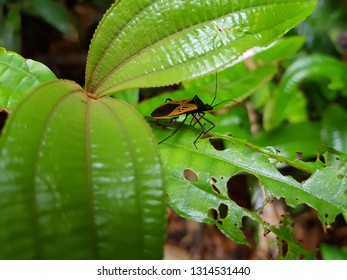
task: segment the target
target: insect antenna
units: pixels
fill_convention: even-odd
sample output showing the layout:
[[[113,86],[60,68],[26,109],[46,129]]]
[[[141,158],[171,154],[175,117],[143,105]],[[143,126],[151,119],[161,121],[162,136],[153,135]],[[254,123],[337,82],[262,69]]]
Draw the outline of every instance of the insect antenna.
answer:
[[[210,105],[211,106],[212,106],[216,98],[217,88],[218,83],[217,82],[218,76],[217,75],[217,71],[215,75],[216,76],[215,79],[215,92],[214,97]]]
[[[211,106],[214,108],[219,105],[225,102],[229,102],[232,101],[239,104],[240,103],[232,99],[228,99],[230,100],[225,100],[221,102],[216,104],[217,105]]]
[[[214,102],[215,101],[217,92],[218,78],[217,72],[216,71],[215,79],[216,83],[215,81],[215,92],[214,97],[211,104],[209,105],[211,106],[214,108],[219,105],[225,102],[232,101],[236,103],[240,103],[236,101],[231,99],[229,100],[225,100],[213,106],[212,106]]]

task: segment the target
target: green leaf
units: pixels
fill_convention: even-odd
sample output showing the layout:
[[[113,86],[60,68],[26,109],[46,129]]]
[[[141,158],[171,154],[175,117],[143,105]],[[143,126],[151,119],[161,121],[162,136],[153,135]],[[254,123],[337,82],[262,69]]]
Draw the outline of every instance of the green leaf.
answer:
[[[248,49],[258,46],[266,46],[280,37],[308,16],[315,7],[316,1],[268,0],[243,1],[223,0],[218,2],[194,0],[187,1],[135,0],[123,0],[115,3],[107,13],[101,22],[93,38],[88,57],[86,75],[86,89],[90,92],[100,96],[116,91],[129,88],[150,87],[168,85],[199,77],[226,67]]]
[[[313,122],[301,122],[303,123],[291,124],[287,124],[277,128],[270,132],[260,132],[249,140],[259,146],[267,146],[271,145],[275,149],[277,149],[281,156],[285,157],[289,159],[293,160],[298,157],[298,153],[305,159],[310,159],[316,157],[321,143],[319,133],[320,135],[320,128],[319,123]]]
[[[223,151],[218,151],[212,148],[208,141],[204,140],[198,140],[198,149],[194,148],[193,141],[198,134],[197,130],[184,127],[175,135],[159,146],[168,178],[168,192],[170,205],[180,214],[185,217],[201,222],[215,223],[218,222],[211,217],[211,209],[219,209],[221,203],[227,205],[228,219],[224,220],[221,229],[231,238],[235,241],[241,243],[246,243],[241,230],[242,222],[242,217],[250,215],[250,211],[242,208],[229,198],[226,183],[231,177],[242,171],[256,176],[260,179],[265,176],[270,181],[288,185],[297,188],[299,184],[293,180],[280,175],[278,171],[270,164],[263,160],[255,160],[247,156],[245,145],[235,145],[231,148]],[[161,130],[168,130],[168,127],[162,126],[157,124],[155,128],[156,134],[161,135]],[[191,181],[186,178],[185,172],[192,173],[195,179]]]
[[[302,45],[304,41],[304,37],[295,37],[284,38],[278,40],[266,48],[255,48],[245,54],[233,65],[227,69],[218,73],[218,80],[214,74],[200,79],[187,82],[184,83],[184,87],[191,92],[195,92],[200,95],[206,93],[213,94],[215,89],[215,85],[216,81],[218,89],[216,103],[218,103],[226,99],[239,99],[240,96],[244,98],[254,91],[260,86],[268,82],[276,73],[278,66],[277,67],[278,62],[294,54]]]
[[[226,135],[231,135],[234,137],[241,139],[246,139],[250,138],[251,131],[249,122],[247,109],[241,105],[236,104],[236,105],[228,110],[225,108],[220,111],[215,112],[215,114],[208,114],[208,119],[212,121],[216,126],[213,130],[214,132]]]
[[[347,129],[346,125],[347,121],[347,113],[345,109],[338,105],[334,104],[329,106],[324,113],[322,122],[321,126],[321,139],[322,143],[337,150],[342,152],[347,153]]]
[[[88,98],[82,88],[73,82],[57,80],[42,85],[24,99],[10,116],[0,139],[0,248],[0,259],[156,259],[162,257],[166,223],[166,205],[160,160],[151,131],[139,114],[128,104],[109,97],[98,100]]]
[[[16,106],[19,101],[36,87],[45,82],[56,79],[55,75],[44,65],[38,62],[29,59],[27,60],[21,56],[13,52],[6,51],[4,48],[0,48],[0,107],[11,110]]]
[[[288,160],[267,149],[255,146],[245,141],[230,137],[220,136],[225,141],[230,142],[229,148],[220,151],[213,148],[206,139],[201,139],[197,142],[198,150],[194,147],[193,142],[199,133],[199,129],[193,129],[185,125],[180,131],[160,145],[160,149],[168,178],[168,190],[170,205],[182,216],[201,222],[216,223],[209,215],[210,209],[218,209],[220,203],[225,203],[230,211],[228,216],[231,220],[223,221],[223,225],[218,225],[230,238],[239,243],[245,243],[240,229],[243,216],[252,217],[251,211],[239,207],[228,197],[226,182],[235,175],[241,173],[255,176],[264,187],[266,192],[277,198],[285,198],[287,205],[295,207],[303,203],[315,208],[324,226],[328,226],[335,220],[336,214],[347,211],[347,205],[345,196],[347,185],[344,169],[338,170],[323,166],[319,163],[306,163],[299,160]],[[309,179],[302,184],[290,177],[284,176],[278,171],[275,165],[276,161],[288,164],[294,167],[313,174]],[[153,122],[153,127],[159,141],[163,139],[179,124],[161,121],[157,123]],[[195,181],[189,181],[185,176],[185,172],[194,173]],[[220,190],[215,192],[214,185]]]
[[[280,222],[281,226],[277,227],[269,226],[265,224],[264,227],[266,230],[274,232],[277,236],[277,242],[279,250],[279,255],[278,253],[277,259],[295,260],[310,259],[315,259],[315,252],[310,252],[303,249],[299,242],[295,242],[292,230],[292,222],[286,214]]]
[[[328,88],[335,91],[343,89],[346,85],[347,75],[347,67],[342,63],[334,58],[318,54],[308,56],[300,57],[287,69],[280,82],[279,87],[274,98],[273,102],[270,103],[268,108],[265,113],[265,117],[268,123],[268,129],[272,129],[278,126],[283,121],[291,117],[291,115],[296,111],[292,108],[297,108],[299,100],[302,100],[301,94],[299,87],[303,82],[312,81],[318,82],[324,79],[329,80]]]
[[[217,81],[217,95],[215,102],[216,104],[225,100],[230,99],[241,101],[255,91],[258,87],[267,82],[274,76],[277,70],[277,66],[275,62],[266,64],[261,60],[259,55],[255,56],[239,62],[227,69],[218,73],[217,80],[215,75],[211,75],[195,80],[184,83],[184,87],[190,92],[194,92],[200,96],[204,100],[209,100],[208,103],[211,103],[215,89],[215,85]]]
[[[319,218],[326,227],[329,227],[339,213],[347,212],[347,199],[345,195],[347,192],[347,164],[338,169],[328,167],[316,171],[307,181],[302,184],[302,188],[308,193],[313,195],[315,199],[306,199],[306,204],[317,210]]]
[[[261,63],[266,64],[274,63],[279,62],[285,60],[289,58],[299,50],[303,45],[305,41],[305,37],[301,36],[287,36],[276,41],[266,48],[262,48],[256,52],[254,61],[257,61],[258,65],[261,66]]]
[[[347,258],[347,248],[337,248],[333,246],[328,245],[323,243],[321,246],[321,250],[322,258],[325,260],[346,260]]]
[[[113,97],[117,99],[122,100],[128,103],[133,105],[137,105],[139,100],[139,93],[140,93],[139,89],[129,89],[127,90],[121,91],[111,95]]]
[[[252,93],[258,88],[269,81],[276,74],[278,61],[291,55],[300,48],[303,43],[303,37],[291,37],[278,40],[267,48],[263,48],[253,51],[253,56],[249,56],[231,66],[227,69],[218,73],[217,78],[215,74],[191,81],[183,83],[184,89],[163,94],[152,98],[139,104],[137,108],[142,114],[146,116],[150,115],[154,108],[160,105],[168,98],[175,100],[179,100],[191,97],[197,94],[206,103],[211,103],[217,82],[217,90],[215,104],[227,100],[240,100],[245,98]],[[235,133],[230,128],[229,133]],[[223,107],[221,106],[215,109]],[[216,129],[220,127],[219,125]]]

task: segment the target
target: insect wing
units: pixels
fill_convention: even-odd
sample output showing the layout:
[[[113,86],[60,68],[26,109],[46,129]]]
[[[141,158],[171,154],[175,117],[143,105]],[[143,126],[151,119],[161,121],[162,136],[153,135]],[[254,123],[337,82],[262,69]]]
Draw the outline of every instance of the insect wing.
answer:
[[[162,118],[173,117],[188,113],[190,113],[198,109],[198,107],[195,103],[193,98],[189,98],[189,99],[170,101],[157,107],[152,113],[151,116],[154,118]]]
[[[155,118],[165,118],[170,116],[170,113],[174,112],[180,105],[179,103],[172,103],[171,101],[169,102],[168,102],[159,106],[156,109],[155,108],[151,114],[152,117]]]

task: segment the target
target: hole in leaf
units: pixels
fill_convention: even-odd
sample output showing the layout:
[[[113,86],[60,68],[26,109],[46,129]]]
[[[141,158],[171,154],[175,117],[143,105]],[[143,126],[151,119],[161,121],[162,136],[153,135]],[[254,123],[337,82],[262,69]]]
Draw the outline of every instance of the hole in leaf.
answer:
[[[297,180],[298,181],[303,181],[309,178],[310,175],[307,173],[303,171],[298,169],[294,169],[290,167],[284,167],[286,168],[282,168],[276,169],[284,176],[290,176]]]
[[[302,160],[303,158],[303,153],[301,152],[296,152],[296,155],[298,160]]]
[[[219,212],[219,215],[221,219],[225,219],[227,217],[228,213],[228,206],[226,204],[222,203],[221,203],[218,208]]]
[[[251,210],[251,202],[250,195],[248,190],[247,177],[245,174],[239,174],[230,178],[227,183],[227,189],[228,197],[240,206],[248,209]]]
[[[330,215],[326,213],[324,216],[326,217],[324,218],[328,218],[329,216]]]
[[[286,254],[287,256],[288,248],[288,244],[285,240],[281,240],[281,245],[282,243],[281,250],[282,248],[281,253],[283,258],[285,258]]]
[[[208,211],[208,217],[214,220],[218,220],[218,211],[216,209],[210,208]]]
[[[1,132],[6,122],[7,118],[9,114],[5,111],[0,111],[0,135],[1,133]]]
[[[220,190],[218,188],[215,184],[212,184],[211,186],[214,191],[218,194],[221,194]]]
[[[198,182],[198,176],[195,172],[190,169],[185,169],[183,173],[185,179],[192,183],[194,183]]]
[[[221,225],[223,225],[223,221],[219,220],[217,222]]]
[[[211,180],[215,183],[217,183],[217,179],[213,177],[211,177]]]
[[[258,231],[258,226],[257,222],[246,216],[243,216],[242,219],[242,225],[240,229],[242,230],[246,237],[247,241],[248,241],[253,244],[254,238],[256,236],[256,232]]]
[[[225,149],[224,143],[222,139],[218,138],[210,138],[209,140],[211,144],[214,148],[215,149],[219,151],[221,151]]]

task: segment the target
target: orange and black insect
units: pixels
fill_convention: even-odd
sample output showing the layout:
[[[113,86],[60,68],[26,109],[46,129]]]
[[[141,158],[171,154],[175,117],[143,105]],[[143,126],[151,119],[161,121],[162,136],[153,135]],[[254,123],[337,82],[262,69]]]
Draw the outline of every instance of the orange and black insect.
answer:
[[[190,126],[194,120],[196,122],[192,125],[194,126],[197,122],[200,126],[202,131],[195,140],[193,144],[197,149],[196,143],[199,138],[207,133],[215,127],[214,123],[205,117],[205,111],[211,111],[217,106],[224,102],[232,100],[226,100],[217,104],[214,106],[212,106],[216,98],[217,84],[217,80],[216,82],[215,95],[213,100],[212,100],[211,104],[204,104],[202,100],[196,95],[192,98],[181,100],[173,100],[169,98],[165,101],[165,103],[155,108],[151,114],[152,117],[156,119],[176,118],[179,116],[185,114],[186,116],[177,128],[167,137],[158,143],[162,143],[174,135],[183,125],[187,119],[189,115],[193,115],[190,124]],[[201,118],[208,122],[212,126],[209,128],[207,130],[201,122]]]

